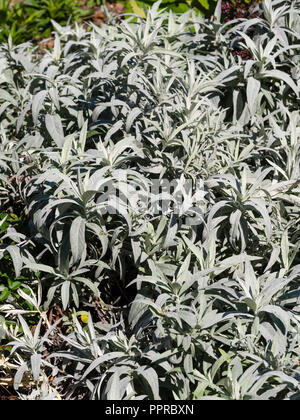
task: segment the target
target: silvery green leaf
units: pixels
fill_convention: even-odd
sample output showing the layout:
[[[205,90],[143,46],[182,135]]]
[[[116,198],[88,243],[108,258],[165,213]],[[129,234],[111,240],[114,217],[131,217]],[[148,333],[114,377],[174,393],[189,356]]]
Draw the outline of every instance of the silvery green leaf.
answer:
[[[31,340],[33,339],[33,336],[28,326],[28,325],[25,320],[22,316],[23,315],[19,315],[19,320],[22,326],[23,332],[28,339]]]
[[[79,141],[79,152],[82,153],[85,151],[85,146],[87,137],[88,121],[89,120],[86,120],[83,125],[80,132]]]
[[[32,102],[32,115],[34,124],[37,125],[39,116],[39,114],[43,106],[44,101],[48,93],[47,90],[43,90],[34,95]]]
[[[19,105],[18,104],[14,97],[7,91],[3,89],[0,89],[0,100],[2,100],[6,101],[15,106]]]
[[[290,319],[291,317],[289,313],[287,311],[276,305],[267,305],[260,309],[260,312],[266,312],[275,315],[275,316],[283,325],[285,329],[285,331],[288,331],[290,323]],[[276,320],[275,323],[277,324]]]
[[[86,378],[90,372],[91,372],[95,369],[100,365],[105,363],[106,362],[111,360],[120,358],[124,358],[125,356],[123,352],[112,352],[112,353],[104,355],[94,360],[90,365],[85,371],[82,377],[82,379]]]
[[[213,380],[217,372],[223,363],[224,363],[231,359],[234,355],[234,353],[232,352],[227,352],[229,353],[224,353],[219,359],[215,361],[212,367],[211,372],[211,376],[212,380]]]
[[[62,150],[60,159],[61,163],[61,164],[65,164],[69,158],[73,143],[74,137],[73,135],[70,135],[65,138],[65,139]]]
[[[221,11],[222,1],[220,0],[218,0],[214,13],[214,17],[216,18],[216,22],[219,23],[220,23],[221,19]]]
[[[20,250],[17,246],[11,245],[6,248],[7,251],[10,255],[13,261],[15,271],[15,275],[16,277],[20,276],[23,264],[21,255]]]
[[[280,248],[278,247],[276,248],[274,248],[272,252],[268,263],[265,269],[265,272],[269,270],[274,264],[278,259],[280,252]]]
[[[111,139],[112,135],[116,133],[118,131],[123,127],[123,121],[121,120],[119,120],[108,130],[104,139],[105,145]]]
[[[252,316],[246,313],[240,312],[231,312],[220,314],[214,313],[216,312],[211,312],[203,319],[202,328],[205,329],[209,328],[218,323],[222,321],[236,317],[239,315],[243,317],[244,316],[253,318],[252,317]]]
[[[56,88],[52,87],[51,87],[48,92],[51,99],[54,104],[57,111],[61,110],[60,109],[60,105],[59,94]]]
[[[126,132],[129,132],[133,124],[135,119],[142,113],[142,111],[141,109],[136,107],[137,108],[133,108],[129,113],[126,120],[126,127],[125,125]]]
[[[300,66],[298,65],[296,66],[292,69],[292,70],[291,74],[293,79],[297,81],[300,79]]]
[[[112,376],[109,382],[109,389],[107,395],[107,399],[110,400],[121,400],[120,385],[120,377],[117,371]]]
[[[156,372],[152,367],[146,366],[147,367],[142,367],[137,370],[137,373],[141,375],[146,381],[149,385],[153,395],[153,399],[156,400],[160,400],[159,389],[159,385],[158,376]]]
[[[76,307],[78,308],[80,303],[80,300],[78,292],[75,284],[73,283],[71,283],[72,295],[73,300]]]
[[[256,79],[252,77],[250,77],[249,79],[248,77],[247,90],[247,100],[250,111],[252,115],[254,115],[256,111],[257,105],[257,100],[260,89],[261,84],[260,84],[259,80]]]
[[[283,385],[276,385],[276,387],[268,390],[259,395],[254,395],[253,398],[255,400],[260,400],[264,401],[269,400],[276,400],[277,395],[281,393],[286,387],[286,384],[281,384]]]
[[[18,369],[14,377],[14,389],[17,390],[18,390],[20,385],[21,385],[24,374],[28,369],[28,367],[27,363],[22,363]]]
[[[28,112],[29,111],[31,106],[30,104],[26,104],[22,111],[21,111],[17,120],[16,129],[17,134],[20,130],[24,122],[25,117]]]
[[[90,280],[89,279],[77,276],[74,276],[74,280],[75,280],[82,283],[88,287],[95,295],[95,296],[99,296],[99,290],[98,290],[96,285]]]
[[[289,268],[289,245],[288,232],[286,231],[284,231],[283,235],[282,233],[281,244],[281,254],[284,266],[287,271]]]
[[[276,370],[272,370],[274,371],[267,372],[265,373],[260,377],[252,388],[250,393],[256,393],[268,379],[272,377],[275,378],[277,377],[281,379],[286,383],[290,383],[294,386],[298,387],[298,383],[297,380],[292,377],[287,375],[283,372]]]
[[[278,70],[270,70],[263,72],[260,76],[260,78],[272,78],[283,81],[298,95],[299,91],[299,89],[293,80],[289,75],[282,71]]]
[[[67,280],[65,281],[64,281],[61,287],[61,295],[63,307],[64,311],[66,309],[69,303],[70,290],[71,282]]]
[[[58,147],[62,147],[64,143],[64,132],[61,119],[59,115],[57,114],[52,114],[54,115],[47,114],[45,118],[46,127],[50,135],[54,141],[57,146]]]
[[[169,223],[167,232],[163,245],[164,248],[168,248],[171,246],[177,245],[176,244],[176,240],[175,240],[178,227],[177,223],[177,219],[176,216],[172,216]]]

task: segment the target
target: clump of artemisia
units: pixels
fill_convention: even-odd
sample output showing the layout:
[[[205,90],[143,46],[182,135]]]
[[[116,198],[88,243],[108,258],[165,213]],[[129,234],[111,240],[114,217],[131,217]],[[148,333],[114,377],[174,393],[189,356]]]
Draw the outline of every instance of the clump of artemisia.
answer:
[[[242,18],[250,19],[258,17],[258,12],[253,12],[254,7],[262,2],[259,0],[251,0],[247,3],[243,0],[238,0],[234,1],[222,1],[222,17],[224,22],[229,22],[235,19]],[[250,53],[248,49],[241,50],[236,48],[233,52],[235,56],[240,56],[244,60],[250,59]]]

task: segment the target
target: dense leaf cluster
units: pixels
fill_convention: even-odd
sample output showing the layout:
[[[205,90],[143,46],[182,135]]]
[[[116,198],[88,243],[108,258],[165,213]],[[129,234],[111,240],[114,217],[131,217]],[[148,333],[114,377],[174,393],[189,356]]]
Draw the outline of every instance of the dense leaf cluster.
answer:
[[[0,338],[12,346],[11,353],[0,363],[0,373],[15,370],[14,386],[23,398],[57,398],[57,390],[66,398],[109,399],[299,399],[300,315],[299,297],[300,121],[299,113],[300,71],[300,10],[298,1],[265,0],[257,18],[221,24],[221,1],[217,6],[214,19],[207,20],[190,12],[180,15],[158,10],[159,2],[147,13],[147,18],[138,22],[128,20],[117,26],[94,27],[88,32],[77,26],[73,29],[56,25],[54,49],[42,56],[27,43],[14,48],[10,43],[0,46],[0,199],[2,219],[0,223],[0,263],[6,264],[18,284],[2,284],[0,293],[7,289],[1,305]],[[49,316],[58,306],[63,313],[64,328]],[[250,56],[246,61],[234,54],[235,48],[248,49]],[[40,320],[34,331],[29,327],[33,317]],[[166,190],[163,183],[174,181],[174,190]],[[152,185],[160,185],[159,194],[153,194]],[[32,393],[26,396],[26,384],[31,384]],[[23,307],[18,296],[31,307]]]

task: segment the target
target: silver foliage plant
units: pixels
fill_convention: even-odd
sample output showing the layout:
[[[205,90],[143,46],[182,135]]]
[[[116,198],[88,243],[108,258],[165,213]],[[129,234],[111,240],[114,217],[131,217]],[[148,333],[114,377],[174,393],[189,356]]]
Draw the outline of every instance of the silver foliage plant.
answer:
[[[206,20],[189,12],[180,15],[158,10],[158,2],[147,13],[146,19],[128,19],[117,25],[91,26],[90,30],[60,26],[54,22],[54,48],[43,55],[29,44],[0,46],[0,206],[18,202],[25,210],[28,226],[26,235],[12,227],[1,228],[0,258],[11,257],[16,277],[22,274],[24,285],[31,288],[33,305],[41,320],[33,336],[26,323],[26,313],[13,298],[1,307],[0,337],[9,337],[14,346],[9,360],[18,366],[14,385],[18,388],[24,374],[31,376],[35,387],[30,395],[19,394],[22,399],[55,399],[64,382],[69,384],[65,398],[76,398],[78,392],[88,399],[245,399],[299,399],[300,357],[300,260],[299,255],[300,165],[300,40],[300,6],[298,1],[264,0],[258,18],[221,24],[221,1],[212,19]],[[46,311],[57,303],[66,311],[73,308],[92,307],[95,300],[102,302],[106,315],[105,321],[93,320],[90,313],[85,327],[75,316],[71,335],[57,333],[64,345],[50,354],[45,353],[45,343],[51,348],[55,329],[47,324]],[[177,180],[176,194],[163,188],[158,195],[151,193],[151,185]],[[24,332],[5,327],[5,320],[17,315]],[[115,284],[114,298],[108,303],[107,284]],[[242,49],[249,50],[250,59],[244,61],[235,52]],[[47,368],[55,378],[51,387],[45,378]],[[173,197],[178,193],[182,200],[176,208]],[[39,338],[42,320],[46,335]],[[200,202],[196,186],[200,180],[201,184]]]

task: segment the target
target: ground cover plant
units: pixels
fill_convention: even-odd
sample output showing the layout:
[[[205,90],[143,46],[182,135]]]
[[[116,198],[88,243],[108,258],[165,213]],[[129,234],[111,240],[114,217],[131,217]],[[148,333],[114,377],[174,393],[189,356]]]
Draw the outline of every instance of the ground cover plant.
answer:
[[[300,9],[298,1],[265,1],[255,11],[257,17],[221,23],[221,1],[210,20],[189,11],[183,14],[160,10],[158,2],[148,11],[146,17],[84,29],[55,23],[54,48],[43,53],[29,43],[14,46],[11,41],[0,46],[0,344],[0,393],[14,394],[21,399],[89,399],[219,400],[299,399],[300,351],[299,273],[300,143],[299,93],[300,89]],[[246,59],[234,52],[246,49],[250,52]]]

